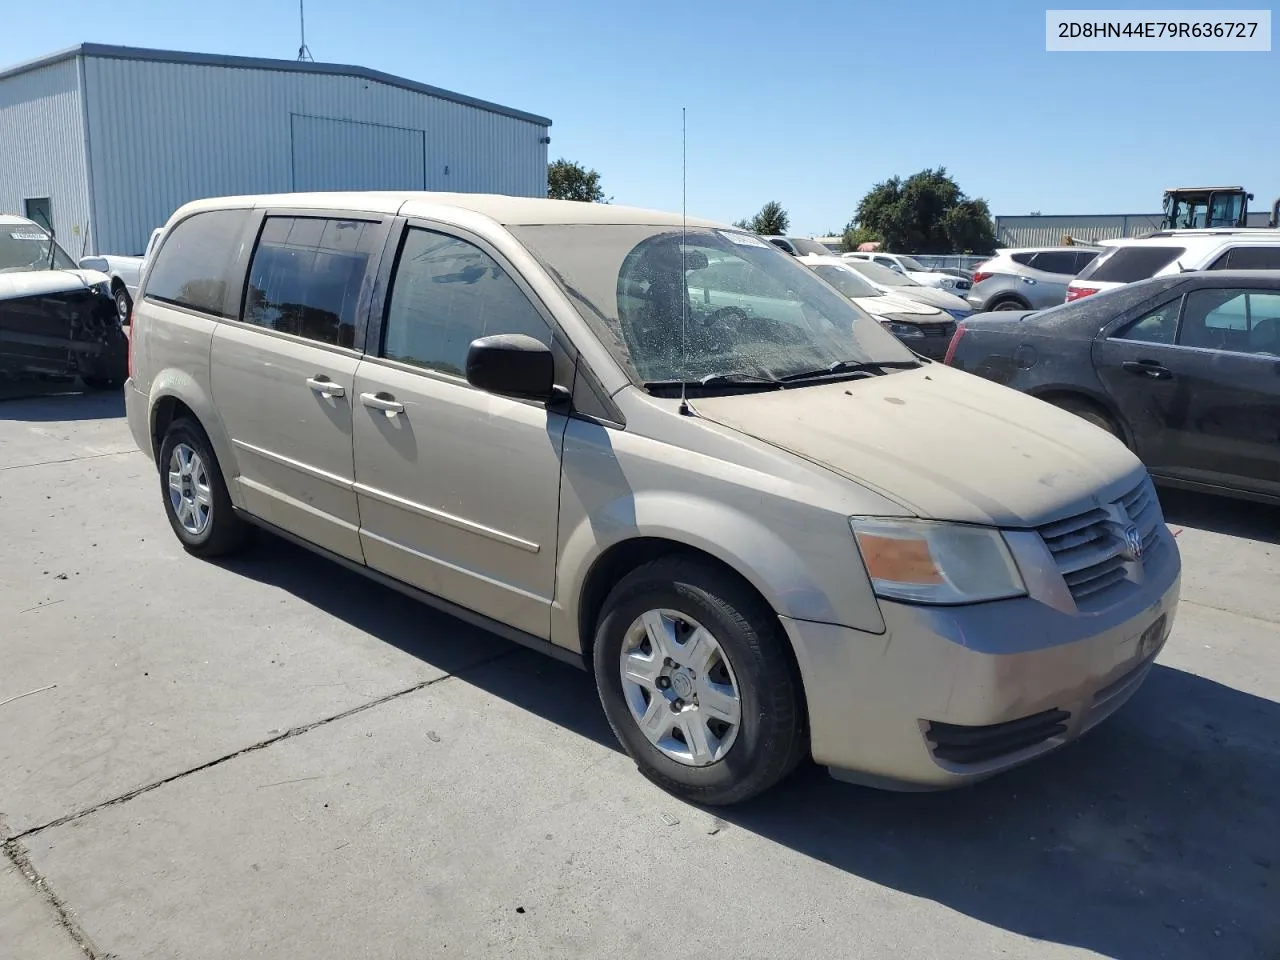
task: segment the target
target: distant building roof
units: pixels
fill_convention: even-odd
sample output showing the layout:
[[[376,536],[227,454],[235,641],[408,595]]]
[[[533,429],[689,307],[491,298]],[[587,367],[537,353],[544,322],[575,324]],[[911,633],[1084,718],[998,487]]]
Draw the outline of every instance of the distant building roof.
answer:
[[[550,119],[426,84],[363,67],[351,65],[174,51],[92,43],[82,44],[0,70],[0,80],[79,56],[113,59],[131,60],[263,70],[310,74],[350,76],[371,80],[547,127],[553,125]]]

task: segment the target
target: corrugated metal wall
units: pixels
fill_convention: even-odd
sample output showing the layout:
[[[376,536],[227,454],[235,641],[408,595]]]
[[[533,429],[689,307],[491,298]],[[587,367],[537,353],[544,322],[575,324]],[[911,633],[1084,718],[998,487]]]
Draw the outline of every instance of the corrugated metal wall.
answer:
[[[1160,228],[1161,214],[1148,214],[1074,216],[1064,215],[995,217],[998,244],[1007,247],[1054,246],[1060,244],[1064,234],[1085,242],[1146,235]]]
[[[545,197],[547,146],[540,141],[548,132],[542,125],[359,77],[294,73],[288,71],[87,57],[86,82],[90,137],[93,150],[94,201],[101,221],[100,250],[126,253],[141,252],[152,229],[164,222],[178,206],[190,200],[210,196],[294,191],[294,116],[352,121],[394,127],[422,136],[423,176],[407,187]],[[338,155],[331,166],[307,166],[307,178],[317,172],[332,179],[350,166]],[[405,169],[403,153],[377,161],[385,169]],[[383,138],[382,147],[403,151],[393,138]],[[377,147],[366,138],[359,147],[363,152]]]
[[[24,199],[48,197],[51,201],[53,225],[59,242],[74,258],[93,251],[86,246],[91,215],[87,185],[86,156],[76,58],[71,59],[0,80],[0,212],[24,215]]]

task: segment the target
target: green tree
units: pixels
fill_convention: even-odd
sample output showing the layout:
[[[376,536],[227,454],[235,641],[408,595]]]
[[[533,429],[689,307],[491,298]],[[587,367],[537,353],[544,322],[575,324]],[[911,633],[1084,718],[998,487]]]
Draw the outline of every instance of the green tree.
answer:
[[[771,201],[766,203],[754,217],[735,222],[734,226],[759,234],[769,236],[778,236],[785,235],[789,226],[789,215],[778,201]]]
[[[875,185],[860,202],[855,219],[857,228],[875,235],[887,249],[907,253],[935,254],[962,253],[985,255],[994,251],[996,239],[989,208],[985,200],[968,198],[943,167],[924,170],[905,179],[894,177]]]
[[[561,157],[548,165],[548,197],[554,199],[607,203],[603,190],[600,185],[600,174],[593,169],[589,169]]]
[[[868,242],[883,242],[881,236],[873,230],[859,225],[852,221],[846,227],[842,234],[842,241],[841,248],[843,252],[855,252],[860,244]]]

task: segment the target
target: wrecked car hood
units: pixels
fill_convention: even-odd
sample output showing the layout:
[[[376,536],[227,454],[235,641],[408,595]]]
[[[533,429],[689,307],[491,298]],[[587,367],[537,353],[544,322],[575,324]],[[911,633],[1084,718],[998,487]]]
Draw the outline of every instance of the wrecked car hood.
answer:
[[[1035,526],[1091,506],[1098,495],[1115,496],[1146,475],[1141,463],[1118,439],[1081,419],[1034,398],[936,363],[881,376],[768,392],[700,398],[695,402],[698,414],[825,467],[891,499],[924,518],[1017,527]]]
[[[28,270],[13,272],[0,272],[0,300],[47,295],[82,290],[99,283],[109,282],[109,277],[96,271],[80,269],[76,270]]]

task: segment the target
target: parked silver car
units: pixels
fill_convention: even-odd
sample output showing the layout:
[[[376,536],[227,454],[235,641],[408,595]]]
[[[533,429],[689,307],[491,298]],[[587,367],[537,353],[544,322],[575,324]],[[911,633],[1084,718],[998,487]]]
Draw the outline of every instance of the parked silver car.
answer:
[[[1101,252],[1102,247],[1057,246],[1000,250],[994,257],[978,266],[974,273],[972,287],[965,297],[975,311],[1044,309],[1062,303],[1071,280]]]
[[[957,787],[1046,754],[1100,723],[1139,688],[1171,629],[1179,594],[1180,558],[1143,465],[1116,437],[1045,402],[916,356],[845,296],[766,240],[723,224],[613,205],[478,195],[374,192],[198,200],[176,211],[145,271],[134,311],[126,408],[134,440],[156,464],[156,497],[183,548],[201,557],[245,547],[250,524],[273,531],[378,581],[591,671],[606,716],[623,747],[652,781],[698,804],[735,803],[770,787],[809,755],[841,776],[885,786]],[[158,587],[153,599],[181,613],[184,600]]]

